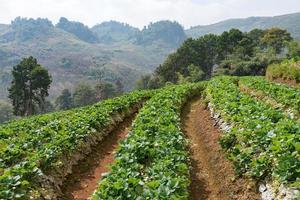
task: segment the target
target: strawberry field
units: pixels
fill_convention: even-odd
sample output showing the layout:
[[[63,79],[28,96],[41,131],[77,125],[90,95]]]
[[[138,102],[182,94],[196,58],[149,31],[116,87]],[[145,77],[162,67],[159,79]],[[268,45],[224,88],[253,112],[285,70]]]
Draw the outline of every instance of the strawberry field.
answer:
[[[200,99],[217,122],[206,125],[212,129],[222,130],[219,142],[227,159],[233,164],[237,177],[244,177],[255,182],[255,188],[267,183],[271,186],[274,199],[280,199],[282,195],[293,198],[298,198],[300,183],[300,122],[298,117],[300,110],[300,90],[285,85],[272,83],[261,77],[218,77],[208,81],[194,84],[174,85],[152,91],[138,91],[119,97],[101,102],[91,106],[12,121],[0,127],[0,199],[60,199],[60,188],[65,182],[66,176],[72,174],[72,167],[79,164],[83,158],[92,153],[92,147],[100,145],[125,118],[138,112],[127,137],[121,141],[115,151],[114,161],[110,165],[109,170],[99,181],[93,194],[88,197],[95,199],[189,199],[191,191],[188,186],[195,180],[191,178],[192,170],[198,170],[191,167],[193,162],[190,158],[189,146],[199,144],[188,140],[181,126],[183,108],[187,108],[187,104],[194,98]],[[285,193],[279,194],[282,190],[277,188],[286,188]],[[287,111],[293,114],[287,115]],[[200,134],[199,130],[194,131]]]

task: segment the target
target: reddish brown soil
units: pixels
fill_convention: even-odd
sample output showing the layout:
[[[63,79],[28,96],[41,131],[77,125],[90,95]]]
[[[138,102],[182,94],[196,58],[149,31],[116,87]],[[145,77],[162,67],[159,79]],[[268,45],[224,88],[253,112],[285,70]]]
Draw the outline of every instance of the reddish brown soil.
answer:
[[[191,168],[190,172],[191,176],[190,195],[190,200],[256,200],[261,199],[254,183],[249,180],[236,177],[233,166],[225,157],[218,142],[221,134],[214,121],[210,116],[209,112],[205,107],[202,101],[198,99],[185,106],[182,116],[182,127],[189,140],[190,146],[190,150]]]
[[[100,142],[97,146],[93,147],[91,155],[89,155],[77,165],[73,167],[72,174],[69,175],[63,185],[62,191],[63,195],[60,199],[67,200],[86,200],[90,198],[97,187],[98,183],[102,176],[101,174],[109,171],[109,166],[114,160],[114,153],[118,146],[118,142],[126,137],[129,131],[131,124],[133,120],[134,116],[126,119],[112,132]]]

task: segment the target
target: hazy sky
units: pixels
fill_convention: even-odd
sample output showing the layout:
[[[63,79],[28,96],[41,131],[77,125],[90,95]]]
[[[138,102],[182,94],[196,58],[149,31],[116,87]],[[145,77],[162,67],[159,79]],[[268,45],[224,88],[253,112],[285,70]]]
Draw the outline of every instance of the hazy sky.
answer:
[[[140,28],[152,21],[156,21],[164,19],[176,20],[187,28],[191,26],[209,24],[230,18],[236,18],[252,16],[272,16],[295,12],[300,12],[300,0],[0,0],[0,23],[8,23],[17,16],[38,18],[36,17],[48,18],[56,23],[61,16],[65,16],[69,19],[79,21],[91,26],[103,21],[112,20],[116,20],[127,23]]]

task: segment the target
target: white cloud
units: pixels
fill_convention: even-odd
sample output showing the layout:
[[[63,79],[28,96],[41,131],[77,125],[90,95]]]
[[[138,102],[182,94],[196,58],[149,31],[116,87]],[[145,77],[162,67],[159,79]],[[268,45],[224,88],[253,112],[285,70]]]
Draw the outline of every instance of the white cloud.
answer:
[[[299,0],[210,0],[0,0],[0,23],[8,23],[17,16],[38,18],[39,17],[48,18],[56,23],[60,17],[64,16],[72,20],[80,21],[90,26],[94,25],[98,23],[112,19],[128,23],[135,26],[142,27],[150,22],[165,19],[175,20],[187,27],[202,24],[208,24],[230,18],[235,18],[253,16],[272,16],[300,11],[300,5]]]

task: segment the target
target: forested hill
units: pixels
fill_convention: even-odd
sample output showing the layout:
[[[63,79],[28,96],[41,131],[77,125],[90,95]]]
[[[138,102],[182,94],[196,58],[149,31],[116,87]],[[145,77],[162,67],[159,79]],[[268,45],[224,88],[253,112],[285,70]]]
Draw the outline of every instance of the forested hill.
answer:
[[[261,29],[265,29],[273,27],[277,27],[281,28],[286,29],[291,33],[294,38],[300,39],[300,12],[298,13],[290,14],[272,17],[251,17],[243,19],[231,19],[227,20],[214,24],[202,26],[196,26],[186,30],[186,34],[191,37],[199,37],[209,33],[220,34],[225,31],[229,31],[232,27],[238,29],[242,31],[249,31],[256,28]]]
[[[127,24],[114,21],[104,22],[91,28],[80,22],[71,21],[66,18],[62,17],[56,25],[47,19],[30,19],[18,17],[7,25],[0,25],[0,99],[7,97],[7,89],[11,81],[10,71],[23,57],[32,56],[38,59],[39,63],[48,68],[53,78],[53,82],[50,89],[50,96],[55,97],[65,88],[72,89],[81,81],[93,83],[99,80],[114,83],[118,80],[122,82],[126,90],[131,90],[134,86],[136,81],[142,74],[149,73],[162,63],[166,56],[180,46],[186,38],[183,27],[176,22],[168,21],[160,21],[155,23],[151,23],[142,30],[133,27]]]
[[[103,22],[92,27],[89,27],[80,22],[72,21],[62,17],[57,24],[53,24],[49,19],[29,19],[18,17],[9,24],[0,24],[0,99],[7,98],[7,90],[11,81],[11,70],[13,66],[20,62],[23,57],[32,56],[37,58],[38,62],[50,70],[53,80],[50,90],[50,97],[56,98],[63,89],[67,88],[72,90],[79,82],[83,81],[91,83],[102,81],[114,83],[118,80],[122,82],[126,91],[133,88],[137,79],[142,75],[150,73],[161,64],[162,64],[168,55],[173,52],[190,36],[196,37],[208,33],[220,33],[231,28],[237,28],[243,31],[248,31],[254,28],[260,28],[262,29],[274,26],[285,28],[296,38],[300,38],[300,13],[275,17],[253,17],[245,19],[234,19],[207,26],[198,26],[186,31],[179,23],[165,20],[149,24],[141,30],[128,24],[115,21]]]

